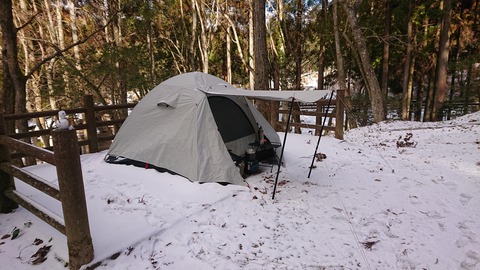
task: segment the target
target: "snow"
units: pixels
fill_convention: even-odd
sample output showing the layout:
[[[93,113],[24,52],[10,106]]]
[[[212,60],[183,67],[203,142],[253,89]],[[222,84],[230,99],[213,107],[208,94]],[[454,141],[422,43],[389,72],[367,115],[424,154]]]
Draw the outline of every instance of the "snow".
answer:
[[[480,147],[480,111],[451,121],[427,123],[392,121],[348,131],[343,141],[327,136],[321,138],[320,151],[328,157],[315,165],[311,178],[306,178],[318,136],[288,134],[285,156],[288,166],[282,169],[275,199],[271,199],[275,177],[268,167],[261,173],[247,178],[250,187],[192,183],[181,177],[130,166],[108,164],[103,161],[105,152],[81,156],[91,231],[95,252],[96,269],[471,269],[480,269]],[[3,269],[63,269],[68,257],[66,237],[21,207],[9,214],[0,214],[0,237],[12,233],[15,227],[21,230],[17,239],[0,239],[0,261]],[[18,190],[62,218],[61,204],[16,180]],[[56,174],[49,164],[30,167],[30,171],[57,185]],[[31,265],[30,258],[42,245],[52,245],[46,261],[38,265]],[[397,147],[397,141],[404,139],[407,133],[412,133],[411,147]],[[32,244],[36,238],[43,240],[41,246]]]

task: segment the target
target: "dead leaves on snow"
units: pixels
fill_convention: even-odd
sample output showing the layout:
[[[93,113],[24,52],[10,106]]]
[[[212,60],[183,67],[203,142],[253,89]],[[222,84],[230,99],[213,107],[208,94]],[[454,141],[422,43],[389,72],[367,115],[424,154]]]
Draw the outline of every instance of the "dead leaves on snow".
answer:
[[[374,240],[376,241],[370,241],[360,242],[360,244],[362,244],[366,249],[371,250],[372,250],[372,248],[375,244],[379,242],[379,240]]]
[[[418,143],[412,140],[413,134],[414,133],[406,133],[405,137],[400,136],[397,141],[396,144],[397,148],[406,147],[416,147],[417,144]]]
[[[47,256],[51,248],[51,245],[47,246],[48,245],[44,245],[44,246],[39,248],[36,253],[33,254],[30,258],[30,264],[35,265],[39,264],[43,262],[47,259]]]

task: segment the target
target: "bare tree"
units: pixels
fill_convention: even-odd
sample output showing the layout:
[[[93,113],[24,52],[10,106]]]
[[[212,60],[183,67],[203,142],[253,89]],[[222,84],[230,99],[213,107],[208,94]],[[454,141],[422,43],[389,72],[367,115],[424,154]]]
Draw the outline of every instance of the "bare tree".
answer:
[[[384,120],[386,116],[386,108],[384,98],[377,78],[374,70],[371,64],[370,54],[367,48],[366,41],[359,24],[356,11],[361,1],[359,0],[351,1],[341,0],[337,0],[342,6],[346,14],[351,27],[356,48],[361,61],[361,69],[363,70],[364,80],[369,91],[369,96],[375,122],[379,122]]]

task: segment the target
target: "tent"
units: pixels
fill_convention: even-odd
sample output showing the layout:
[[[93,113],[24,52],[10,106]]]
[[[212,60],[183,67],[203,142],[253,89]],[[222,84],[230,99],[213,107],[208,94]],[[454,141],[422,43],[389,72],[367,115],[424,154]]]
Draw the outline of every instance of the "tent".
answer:
[[[245,181],[232,160],[232,155],[243,155],[249,144],[258,140],[259,126],[263,129],[265,137],[269,142],[280,144],[280,138],[275,131],[245,96],[274,100],[292,101],[294,95],[303,101],[311,102],[320,99],[323,91],[253,91],[238,89],[215,76],[198,72],[192,72],[179,75],[164,81],[149,92],[136,106],[123,124],[108,151],[106,158],[107,162],[149,166],[183,176],[192,181],[205,182],[222,182],[243,185]]]

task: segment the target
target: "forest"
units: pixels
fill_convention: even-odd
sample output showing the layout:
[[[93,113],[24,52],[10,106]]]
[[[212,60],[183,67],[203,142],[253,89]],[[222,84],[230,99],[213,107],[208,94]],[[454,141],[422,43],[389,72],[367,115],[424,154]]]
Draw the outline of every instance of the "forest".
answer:
[[[78,106],[85,94],[93,95],[97,104],[121,104],[141,99],[149,90],[167,78],[184,72],[199,71],[217,76],[234,85],[248,89],[285,90],[310,88],[344,90],[346,98],[345,103],[351,121],[350,126],[365,125],[391,118],[420,121],[437,121],[476,111],[480,109],[480,46],[478,30],[480,13],[479,0],[409,0],[405,1],[385,0],[246,0],[1,0],[0,5],[2,63],[0,70],[0,108],[4,114],[18,114],[33,111],[54,110]],[[313,80],[314,86],[307,84]]]

